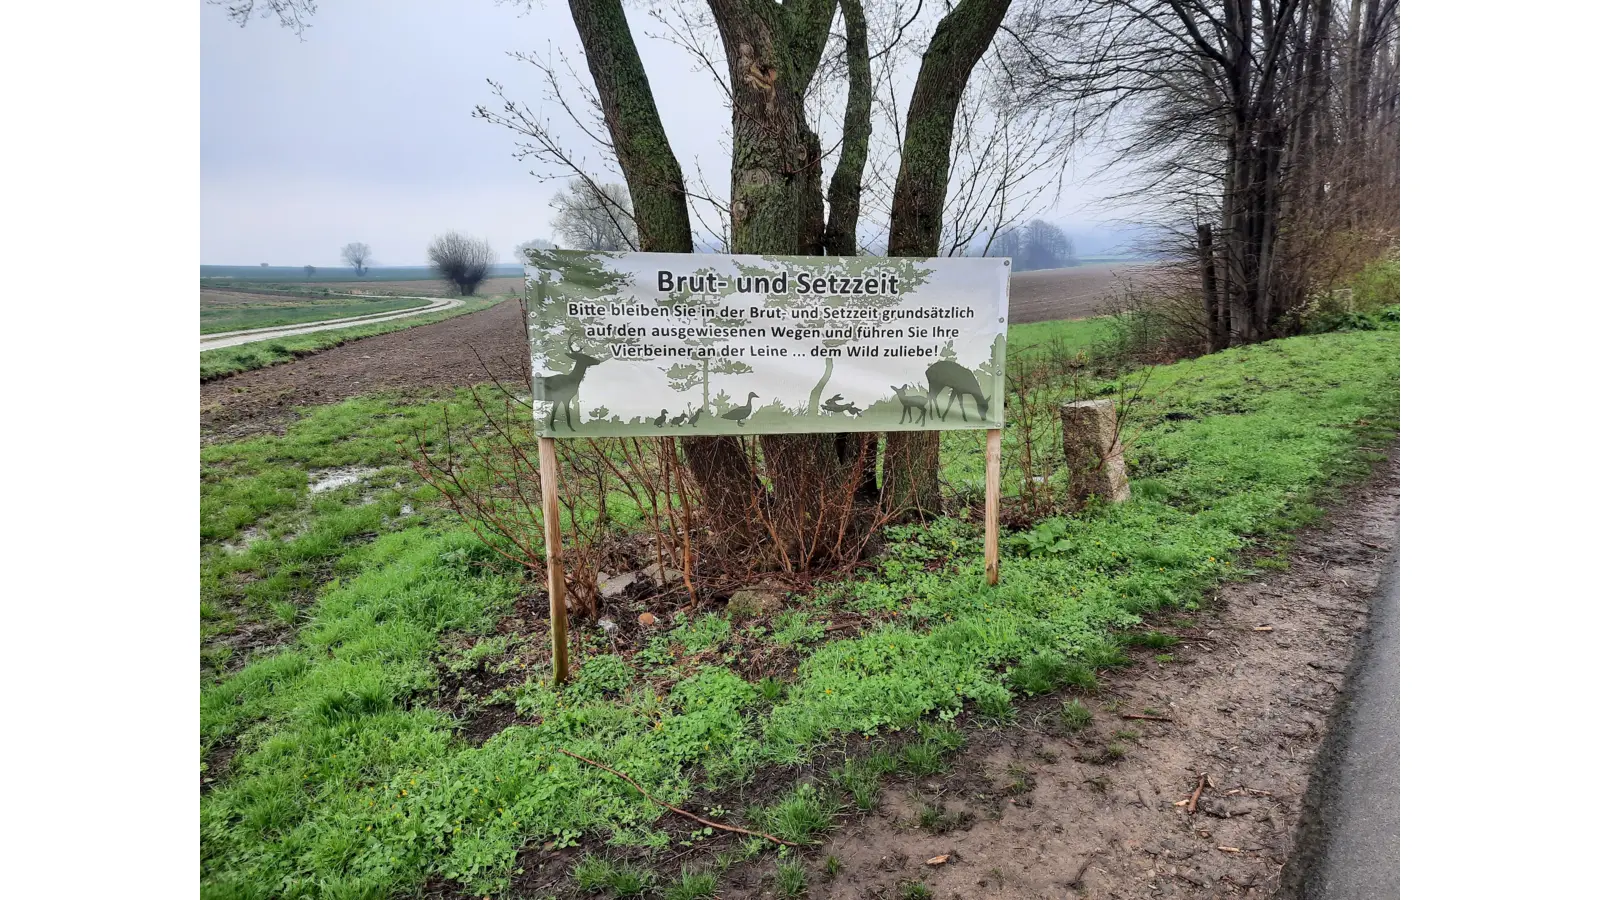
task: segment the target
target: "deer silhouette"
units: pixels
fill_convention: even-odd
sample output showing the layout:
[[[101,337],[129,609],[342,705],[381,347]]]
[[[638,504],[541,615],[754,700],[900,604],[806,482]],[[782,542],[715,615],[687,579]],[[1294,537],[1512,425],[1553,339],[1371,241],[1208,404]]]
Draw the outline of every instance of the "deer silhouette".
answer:
[[[911,385],[893,386],[894,393],[904,409],[900,420],[902,424],[915,415],[919,424],[926,424],[928,397],[918,395],[907,395],[905,392]]]
[[[952,405],[960,403],[963,421],[967,421],[965,406],[965,397],[970,395],[974,398],[980,418],[987,415],[988,399],[983,396],[977,377],[971,371],[953,361],[942,360],[929,366],[925,372],[928,385],[928,401],[938,413],[937,400],[941,392],[948,388],[951,392],[950,400],[940,415],[941,420],[946,419]]]
[[[758,393],[750,392],[743,406],[733,408],[722,414],[721,418],[735,421],[742,427],[744,423],[753,413],[753,399],[759,397]]]
[[[830,412],[841,413],[845,413],[853,415],[860,415],[862,411],[853,402],[840,404],[843,399],[842,394],[836,394],[821,404],[821,408]]]
[[[568,374],[539,375],[535,377],[535,397],[552,403],[547,426],[553,431],[557,409],[563,410],[569,431],[573,429],[571,414],[571,404],[588,369],[603,361],[578,351],[568,342],[567,356],[574,361],[574,369]]]

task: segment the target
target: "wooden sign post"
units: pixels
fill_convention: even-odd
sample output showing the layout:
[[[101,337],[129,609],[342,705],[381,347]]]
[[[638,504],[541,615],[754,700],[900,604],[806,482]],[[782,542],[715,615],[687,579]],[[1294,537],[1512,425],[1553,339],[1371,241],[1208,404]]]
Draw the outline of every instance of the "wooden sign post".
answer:
[[[999,525],[1001,441],[1002,429],[989,429],[987,433],[985,461],[986,469],[985,539],[985,574],[987,584],[991,586],[998,584],[999,572],[998,531]]]
[[[554,439],[541,436],[538,440],[538,455],[544,524],[544,537],[547,565],[547,584],[550,606],[551,637],[553,646],[554,684],[564,684],[568,678],[567,618],[561,536],[559,494],[559,475]]]

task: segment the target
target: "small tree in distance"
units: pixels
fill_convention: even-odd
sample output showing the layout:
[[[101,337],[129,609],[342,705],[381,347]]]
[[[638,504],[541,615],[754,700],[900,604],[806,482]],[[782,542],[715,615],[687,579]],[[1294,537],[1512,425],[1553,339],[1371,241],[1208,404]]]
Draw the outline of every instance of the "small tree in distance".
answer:
[[[554,249],[555,245],[550,241],[543,239],[534,239],[518,243],[514,249],[514,258],[525,264],[528,260],[528,253],[532,250]]]
[[[631,198],[627,186],[619,184],[596,184],[584,179],[574,179],[568,188],[558,191],[550,201],[555,213],[553,227],[556,234],[567,246],[578,249],[608,251],[635,250],[638,246],[638,232],[634,218]]]
[[[494,259],[494,253],[488,241],[474,238],[455,231],[450,231],[433,239],[428,250],[430,265],[440,277],[450,282],[462,296],[472,296],[487,276]]]
[[[309,281],[315,274],[316,270],[315,266],[307,264],[307,265],[303,266],[306,278]]]
[[[371,251],[369,246],[363,242],[351,242],[342,248],[341,254],[346,263],[353,267],[358,277],[363,276],[367,270],[367,264],[371,257]]]

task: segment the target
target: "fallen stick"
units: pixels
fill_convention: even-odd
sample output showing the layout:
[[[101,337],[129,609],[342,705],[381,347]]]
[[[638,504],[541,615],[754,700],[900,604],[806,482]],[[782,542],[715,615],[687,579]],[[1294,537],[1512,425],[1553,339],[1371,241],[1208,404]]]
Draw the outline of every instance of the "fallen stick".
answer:
[[[706,819],[660,800],[656,798],[646,791],[632,778],[616,769],[558,747],[558,752],[608,772],[622,779],[648,800],[655,804],[708,827],[729,832],[763,838],[782,845],[794,847],[799,845],[763,832],[752,831]]]
[[[1197,785],[1190,797],[1188,803],[1187,814],[1191,816],[1195,814],[1198,808],[1198,803],[1200,799],[1208,778],[1207,773],[1202,773],[1199,778]]]
[[[1161,716],[1138,714],[1123,714],[1120,718],[1131,720],[1153,721],[1162,722],[1173,722],[1171,718]]]

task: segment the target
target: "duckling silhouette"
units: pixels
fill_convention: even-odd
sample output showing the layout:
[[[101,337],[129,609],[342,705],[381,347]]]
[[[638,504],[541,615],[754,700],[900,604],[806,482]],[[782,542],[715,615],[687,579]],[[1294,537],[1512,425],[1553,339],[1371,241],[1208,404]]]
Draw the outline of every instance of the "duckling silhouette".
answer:
[[[694,426],[697,422],[705,407],[701,407],[694,410],[693,414],[688,419],[686,424],[689,426]]]
[[[688,413],[684,412],[674,417],[670,420],[670,424],[675,427],[679,427],[683,425],[688,417]]]
[[[658,417],[653,420],[653,427],[660,428],[664,426],[667,420],[669,410],[663,409]]]
[[[744,423],[752,414],[754,408],[751,401],[760,395],[752,392],[747,395],[746,403],[742,406],[733,408],[722,414],[721,418],[735,421],[742,427]]]

